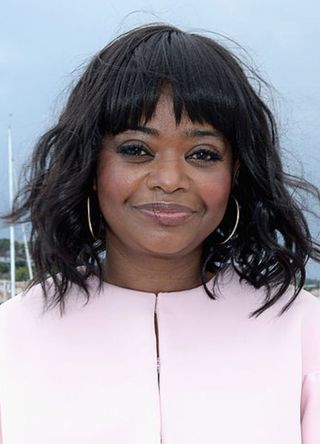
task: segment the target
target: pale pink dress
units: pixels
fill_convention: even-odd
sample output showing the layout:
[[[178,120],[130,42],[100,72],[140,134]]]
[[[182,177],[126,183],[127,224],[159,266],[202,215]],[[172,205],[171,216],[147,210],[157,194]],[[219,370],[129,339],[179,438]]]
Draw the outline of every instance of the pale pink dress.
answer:
[[[131,290],[104,283],[101,294],[97,293],[97,278],[90,279],[91,301],[84,306],[84,298],[74,286],[70,292],[65,316],[61,318],[57,309],[42,314],[42,295],[39,285],[24,295],[19,295],[0,306],[0,368],[1,444],[301,444],[320,444],[320,300],[303,290],[291,309],[281,317],[276,316],[289,294],[258,318],[249,319],[247,314],[262,303],[264,293],[240,282],[230,271],[220,282],[220,295],[216,301],[209,299],[202,287],[176,292],[155,294]],[[157,311],[158,333],[156,337],[154,317]],[[157,365],[157,338],[160,358]]]

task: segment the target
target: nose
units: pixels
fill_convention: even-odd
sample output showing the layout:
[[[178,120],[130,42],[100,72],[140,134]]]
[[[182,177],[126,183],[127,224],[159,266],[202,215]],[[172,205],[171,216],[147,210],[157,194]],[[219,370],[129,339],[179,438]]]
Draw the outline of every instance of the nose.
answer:
[[[186,169],[186,165],[184,165],[184,160],[180,159],[164,159],[154,163],[151,171],[149,172],[147,184],[150,189],[160,189],[167,193],[171,193],[178,190],[188,190],[190,183],[190,179],[187,173]]]

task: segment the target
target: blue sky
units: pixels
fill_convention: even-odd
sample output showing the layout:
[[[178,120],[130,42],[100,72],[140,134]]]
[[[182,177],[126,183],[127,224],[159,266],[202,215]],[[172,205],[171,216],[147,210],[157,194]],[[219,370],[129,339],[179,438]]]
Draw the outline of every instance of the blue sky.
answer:
[[[7,165],[7,129],[10,112],[13,132],[14,154],[17,170],[30,153],[35,141],[47,127],[53,123],[64,102],[68,89],[79,73],[79,67],[116,35],[134,26],[153,21],[165,21],[189,30],[199,31],[204,30],[219,32],[232,38],[245,48],[261,73],[275,88],[272,105],[279,122],[282,143],[287,152],[285,162],[292,171],[303,172],[306,177],[320,186],[320,137],[319,132],[320,98],[320,70],[319,43],[320,3],[316,0],[297,1],[293,0],[260,2],[251,0],[199,0],[125,1],[79,0],[75,2],[69,0],[50,2],[35,0],[24,1],[8,0],[1,5],[0,32],[0,212],[8,208]],[[310,275],[320,275],[320,266],[311,266]],[[9,235],[6,229],[0,229],[0,237]],[[314,223],[313,231],[317,234],[320,230]],[[231,49],[235,49],[235,45],[228,44]]]

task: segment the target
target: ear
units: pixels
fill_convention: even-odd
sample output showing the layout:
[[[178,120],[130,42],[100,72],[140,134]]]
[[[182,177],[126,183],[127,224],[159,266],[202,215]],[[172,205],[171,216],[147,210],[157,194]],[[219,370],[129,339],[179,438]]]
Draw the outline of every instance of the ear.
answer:
[[[93,190],[96,191],[97,189],[96,178],[94,178],[93,183]]]

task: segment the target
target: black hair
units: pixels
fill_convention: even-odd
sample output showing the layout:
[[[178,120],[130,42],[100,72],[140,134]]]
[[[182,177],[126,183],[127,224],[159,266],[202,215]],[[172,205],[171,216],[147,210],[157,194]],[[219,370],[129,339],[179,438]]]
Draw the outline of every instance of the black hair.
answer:
[[[208,123],[220,131],[229,142],[234,156],[240,163],[240,170],[232,193],[242,209],[236,234],[226,244],[218,245],[217,236],[226,237],[234,222],[234,214],[228,210],[218,231],[204,240],[201,267],[202,282],[209,296],[215,300],[215,292],[208,289],[204,282],[205,271],[213,271],[217,275],[231,265],[241,278],[256,288],[266,287],[266,302],[250,316],[258,316],[277,301],[290,288],[294,288],[292,297],[281,313],[287,310],[304,285],[306,275],[305,266],[309,258],[320,260],[319,244],[312,239],[303,211],[294,199],[292,190],[302,189],[319,197],[318,190],[307,182],[289,175],[283,171],[276,125],[273,115],[259,93],[249,81],[245,65],[230,51],[213,39],[202,35],[185,32],[167,24],[151,24],[134,29],[113,40],[94,57],[73,89],[56,125],[46,132],[37,143],[30,163],[26,170],[26,183],[16,197],[13,211],[3,218],[11,223],[31,221],[31,245],[36,274],[30,286],[40,282],[47,300],[46,277],[52,276],[55,291],[49,302],[51,306],[59,304],[63,313],[68,287],[75,283],[89,296],[87,278],[98,270],[98,275],[102,283],[101,255],[105,248],[103,233],[98,241],[92,238],[87,221],[87,197],[91,197],[94,229],[99,229],[101,216],[96,197],[92,191],[99,149],[106,134],[115,134],[148,121],[152,117],[163,88],[170,87],[177,124],[185,111],[193,122]],[[261,84],[262,80],[257,74],[254,81]]]

